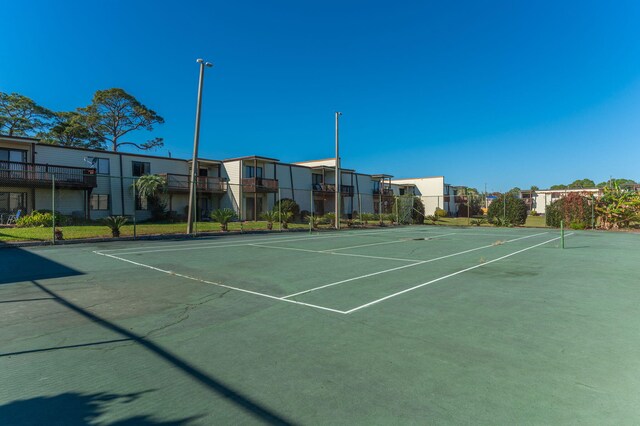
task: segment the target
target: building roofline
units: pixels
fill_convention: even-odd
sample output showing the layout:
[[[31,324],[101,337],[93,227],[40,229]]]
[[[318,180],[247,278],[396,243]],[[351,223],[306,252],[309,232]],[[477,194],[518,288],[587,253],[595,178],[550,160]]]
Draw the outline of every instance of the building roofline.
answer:
[[[29,137],[23,136],[12,136],[1,134],[0,135],[0,139],[4,139],[13,140],[18,141],[16,142],[26,141],[34,143],[39,143],[40,139],[36,138]]]
[[[328,158],[312,160],[299,161],[292,163],[295,164],[301,164],[315,162],[323,161],[334,160],[335,162],[335,157],[330,157]]]
[[[135,153],[120,151],[115,151],[95,149],[90,148],[76,147],[71,147],[52,144],[44,144],[40,143],[39,146],[42,147],[53,147],[57,149],[68,149],[81,151],[98,153],[107,154],[129,156],[136,156],[146,158],[151,158],[168,160],[181,161],[186,162],[190,160],[180,158],[176,158],[165,156],[151,155],[147,154]],[[206,160],[204,159],[198,159],[201,160]]]
[[[565,192],[569,191],[573,192],[588,191],[599,191],[603,190],[603,188],[595,187],[593,188],[574,188],[552,189],[548,189],[538,190],[532,191],[537,193],[556,192]]]
[[[247,156],[232,158],[230,158],[222,160],[222,162],[226,162],[244,160],[262,160],[270,162],[278,163],[281,161],[278,159],[272,158],[253,155],[254,156]]]
[[[392,182],[394,181],[411,180],[419,180],[426,179],[439,178],[443,178],[444,180],[444,175],[439,175],[435,176],[429,176],[413,178],[401,178],[393,179]]]

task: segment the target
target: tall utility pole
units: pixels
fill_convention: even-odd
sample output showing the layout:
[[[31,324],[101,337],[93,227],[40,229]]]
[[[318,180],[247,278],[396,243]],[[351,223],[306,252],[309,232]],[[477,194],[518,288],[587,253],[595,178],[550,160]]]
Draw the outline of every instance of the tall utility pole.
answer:
[[[343,114],[340,112],[336,112],[335,115],[335,184],[336,188],[335,195],[335,227],[338,231],[340,228],[340,217],[341,185],[341,173],[340,168],[339,145],[339,117]]]
[[[200,128],[201,106],[203,85],[204,71],[205,66],[208,67],[212,67],[213,63],[206,62],[202,59],[197,59],[197,63],[200,65],[199,80],[197,103],[195,129],[193,154],[192,159],[188,208],[187,234],[192,234],[193,230],[193,222],[195,214],[196,214],[194,205],[196,193],[196,183],[198,167],[197,156],[198,158],[198,149]]]

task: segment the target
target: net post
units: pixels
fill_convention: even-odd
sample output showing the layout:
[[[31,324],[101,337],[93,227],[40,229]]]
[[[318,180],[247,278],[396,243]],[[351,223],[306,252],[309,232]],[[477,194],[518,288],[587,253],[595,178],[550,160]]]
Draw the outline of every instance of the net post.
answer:
[[[565,247],[565,243],[564,226],[564,222],[562,219],[560,223],[561,235],[561,248],[564,249]]]
[[[55,173],[52,173],[52,245],[55,245],[56,238],[55,237],[55,228],[56,224],[55,217]]]
[[[278,215],[279,227],[279,231],[282,232],[282,223],[281,204],[281,190],[279,186],[278,189]]]
[[[133,178],[133,200],[134,204],[133,213],[133,237],[135,241],[137,234],[136,211],[136,193],[137,189],[136,184],[136,180],[134,176]]]
[[[310,211],[309,228],[309,232],[311,236],[313,229],[314,205],[313,198],[313,186],[310,192]]]
[[[595,229],[595,219],[594,212],[595,198],[593,194],[591,196],[591,228],[592,230]]]
[[[397,224],[399,225],[399,218],[398,207],[399,197],[395,197],[394,202],[395,209],[396,223]]]

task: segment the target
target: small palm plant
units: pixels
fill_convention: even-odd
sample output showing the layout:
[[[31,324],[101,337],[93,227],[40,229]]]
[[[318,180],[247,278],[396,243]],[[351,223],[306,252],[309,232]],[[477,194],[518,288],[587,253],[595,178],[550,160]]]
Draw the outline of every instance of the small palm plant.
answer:
[[[221,231],[226,232],[228,229],[228,223],[237,217],[234,210],[227,208],[222,209],[218,209],[210,213],[211,218],[216,222],[220,223],[221,227]]]
[[[111,230],[112,236],[114,238],[120,237],[120,231],[122,227],[127,223],[127,218],[123,216],[110,216],[103,219],[104,224]]]
[[[278,219],[282,224],[282,228],[284,229],[288,229],[288,224],[293,218],[293,213],[289,211],[285,211],[281,212],[275,212],[276,216]]]
[[[272,231],[273,227],[273,222],[277,221],[278,219],[278,212],[271,210],[273,211],[269,211],[262,213],[261,218],[267,221],[267,229]]]

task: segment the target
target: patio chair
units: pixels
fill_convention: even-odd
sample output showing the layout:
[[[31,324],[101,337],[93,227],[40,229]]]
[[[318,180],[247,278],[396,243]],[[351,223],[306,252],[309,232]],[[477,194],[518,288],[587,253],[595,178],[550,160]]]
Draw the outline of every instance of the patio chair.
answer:
[[[10,215],[7,220],[6,224],[16,224],[16,223],[19,219],[21,215],[21,210],[18,210],[15,215]]]

